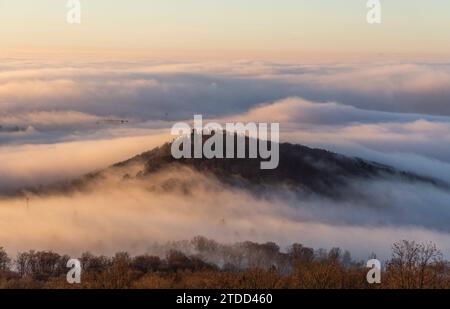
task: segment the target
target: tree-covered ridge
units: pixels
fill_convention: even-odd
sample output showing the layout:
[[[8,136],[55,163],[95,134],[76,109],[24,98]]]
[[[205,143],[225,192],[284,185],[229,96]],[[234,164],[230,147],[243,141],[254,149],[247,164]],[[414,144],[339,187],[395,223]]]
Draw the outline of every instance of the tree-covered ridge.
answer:
[[[366,278],[368,270],[364,261],[354,261],[349,254],[336,247],[330,250],[317,250],[298,244],[293,244],[283,251],[274,243],[259,244],[252,242],[245,242],[226,245],[203,237],[197,237],[192,240],[166,244],[160,248],[167,250],[163,256],[151,255],[130,256],[127,252],[117,253],[114,257],[96,256],[90,253],[83,253],[80,258],[83,270],[81,285],[69,285],[66,280],[68,256],[48,251],[32,251],[19,253],[15,259],[9,258],[2,247],[0,251],[0,288],[99,288],[103,289],[118,288],[147,289],[170,288],[236,288],[255,289],[284,288],[341,289],[354,288],[358,289],[379,288],[450,288],[450,263],[444,260],[439,250],[431,243],[424,244],[407,241],[396,242],[392,247],[392,257],[383,264],[382,284],[368,285]]]

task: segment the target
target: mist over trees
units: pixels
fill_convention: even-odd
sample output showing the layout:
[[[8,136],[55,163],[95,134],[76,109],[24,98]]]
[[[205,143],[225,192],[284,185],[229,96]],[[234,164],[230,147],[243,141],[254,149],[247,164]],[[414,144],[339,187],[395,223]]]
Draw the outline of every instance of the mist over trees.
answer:
[[[250,241],[232,244],[222,244],[204,237],[197,237],[192,240],[168,243],[161,246],[161,250],[166,250],[164,255],[146,255],[131,256],[125,252],[119,252],[114,257],[100,256],[87,252],[78,257],[82,265],[82,280],[80,285],[69,285],[66,280],[68,256],[48,251],[31,251],[18,253],[14,259],[9,258],[4,248],[0,248],[0,288],[88,288],[113,289],[118,288],[147,289],[170,288],[240,288],[253,289],[282,288],[344,289],[351,288],[363,289],[370,288],[400,288],[405,289],[428,288],[450,288],[450,263],[445,260],[434,243],[419,243],[403,240],[392,245],[392,258],[385,262],[382,272],[382,283],[373,285],[367,283],[366,276],[368,270],[365,261],[354,261],[349,252],[338,248],[315,250],[297,243],[282,251],[276,243],[259,244]]]

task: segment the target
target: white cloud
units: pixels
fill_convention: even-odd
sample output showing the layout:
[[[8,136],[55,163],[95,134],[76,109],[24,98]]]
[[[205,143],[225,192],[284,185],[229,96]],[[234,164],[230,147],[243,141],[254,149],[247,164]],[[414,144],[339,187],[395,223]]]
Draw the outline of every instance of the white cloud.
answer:
[[[447,64],[418,63],[352,64],[283,64],[247,61],[228,63],[171,63],[160,61],[107,61],[101,62],[78,61],[70,66],[61,62],[5,61],[0,76],[0,127],[7,128],[22,127],[25,131],[0,130],[0,190],[41,184],[79,176],[133,156],[169,140],[171,121],[190,119],[197,113],[222,121],[231,120],[267,122],[281,122],[282,140],[324,148],[389,164],[399,168],[450,181],[450,145],[449,68]],[[391,242],[399,239],[434,240],[450,255],[447,192],[433,188],[397,183],[360,183],[356,189],[392,207],[380,210],[363,200],[341,203],[315,198],[309,201],[279,197],[270,201],[259,199],[244,191],[225,189],[213,182],[213,188],[201,188],[191,197],[146,191],[141,183],[135,188],[101,187],[102,193],[83,196],[33,198],[31,210],[23,210],[24,200],[0,200],[0,237],[10,250],[49,249],[83,251],[88,249],[111,253],[118,250],[143,251],[148,240],[176,240],[200,234],[226,241],[239,240],[276,241],[281,243],[302,242],[313,247],[343,246],[363,255],[372,251],[387,250]],[[186,171],[186,175],[170,173],[171,177],[190,177],[190,181],[210,183],[212,179]],[[110,125],[108,120],[129,120],[128,124]],[[11,233],[18,226],[23,227],[15,234]],[[228,225],[219,224],[224,217]],[[362,235],[356,241],[353,235]]]

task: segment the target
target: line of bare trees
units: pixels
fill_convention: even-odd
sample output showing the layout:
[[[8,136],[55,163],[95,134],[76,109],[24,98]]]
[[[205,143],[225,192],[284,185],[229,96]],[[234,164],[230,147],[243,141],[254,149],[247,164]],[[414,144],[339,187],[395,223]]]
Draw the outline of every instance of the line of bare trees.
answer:
[[[66,281],[68,256],[46,251],[32,251],[19,253],[15,259],[11,259],[6,253],[4,249],[0,247],[0,288],[249,288],[254,289],[277,288],[313,288],[317,289],[376,288],[401,288],[405,289],[428,288],[450,288],[450,263],[444,260],[443,256],[434,243],[418,243],[411,241],[399,241],[392,246],[392,258],[385,262],[382,274],[382,283],[378,285],[369,285],[366,280],[367,269],[364,261],[354,261],[349,253],[337,248],[329,250],[315,250],[299,244],[292,244],[285,253],[274,243],[261,244],[250,242],[225,245],[203,237],[197,237],[193,240],[168,244],[160,249],[165,250],[166,254],[160,256],[144,255],[132,257],[127,252],[117,253],[114,257],[98,256],[85,252],[80,258],[82,266],[82,283],[78,285],[69,285]]]

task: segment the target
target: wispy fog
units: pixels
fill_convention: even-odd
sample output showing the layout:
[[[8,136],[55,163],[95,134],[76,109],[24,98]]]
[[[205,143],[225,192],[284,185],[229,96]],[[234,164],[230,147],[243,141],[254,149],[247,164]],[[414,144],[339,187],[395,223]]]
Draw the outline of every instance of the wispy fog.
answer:
[[[134,156],[170,140],[170,128],[175,121],[191,121],[194,114],[204,114],[204,120],[280,122],[282,140],[322,148],[387,164],[400,169],[450,182],[450,64],[426,62],[342,63],[283,63],[240,61],[227,63],[169,62],[150,60],[59,61],[3,58],[0,76],[0,192],[75,178]],[[242,188],[227,187],[210,176],[187,170],[172,170],[140,180],[117,181],[114,176],[94,185],[89,193],[78,193],[68,196],[29,196],[28,208],[26,198],[0,199],[0,245],[12,252],[33,249],[50,249],[75,254],[88,250],[107,254],[124,250],[136,253],[148,251],[154,241],[179,240],[201,235],[227,242],[246,240],[275,241],[281,244],[300,242],[315,248],[339,246],[351,250],[356,256],[365,257],[373,251],[381,256],[387,254],[391,243],[401,239],[435,241],[448,257],[450,253],[450,192],[422,183],[407,183],[399,179],[358,180],[353,182],[345,200],[337,201],[318,196],[300,196],[282,187],[269,189],[264,198]],[[188,193],[179,187],[188,186]]]
[[[225,242],[252,240],[261,242],[274,241],[282,245],[298,242],[311,246],[328,248],[339,246],[350,250],[357,256],[364,258],[373,251],[384,258],[388,254],[390,244],[399,239],[434,240],[446,254],[450,254],[450,236],[448,228],[450,209],[447,204],[450,194],[430,186],[404,184],[388,181],[354,183],[356,187],[348,189],[348,198],[340,202],[317,196],[304,196],[281,186],[268,191],[261,197],[243,188],[225,186],[212,175],[201,174],[188,168],[173,168],[139,179],[122,179],[123,174],[135,175],[142,166],[132,166],[129,170],[105,173],[105,177],[89,185],[89,190],[68,195],[35,196],[28,194],[28,202],[25,197],[0,200],[1,244],[13,252],[34,249],[49,249],[76,254],[88,250],[98,253],[111,254],[120,249],[136,253],[151,252],[155,242],[175,241],[202,235]]]

